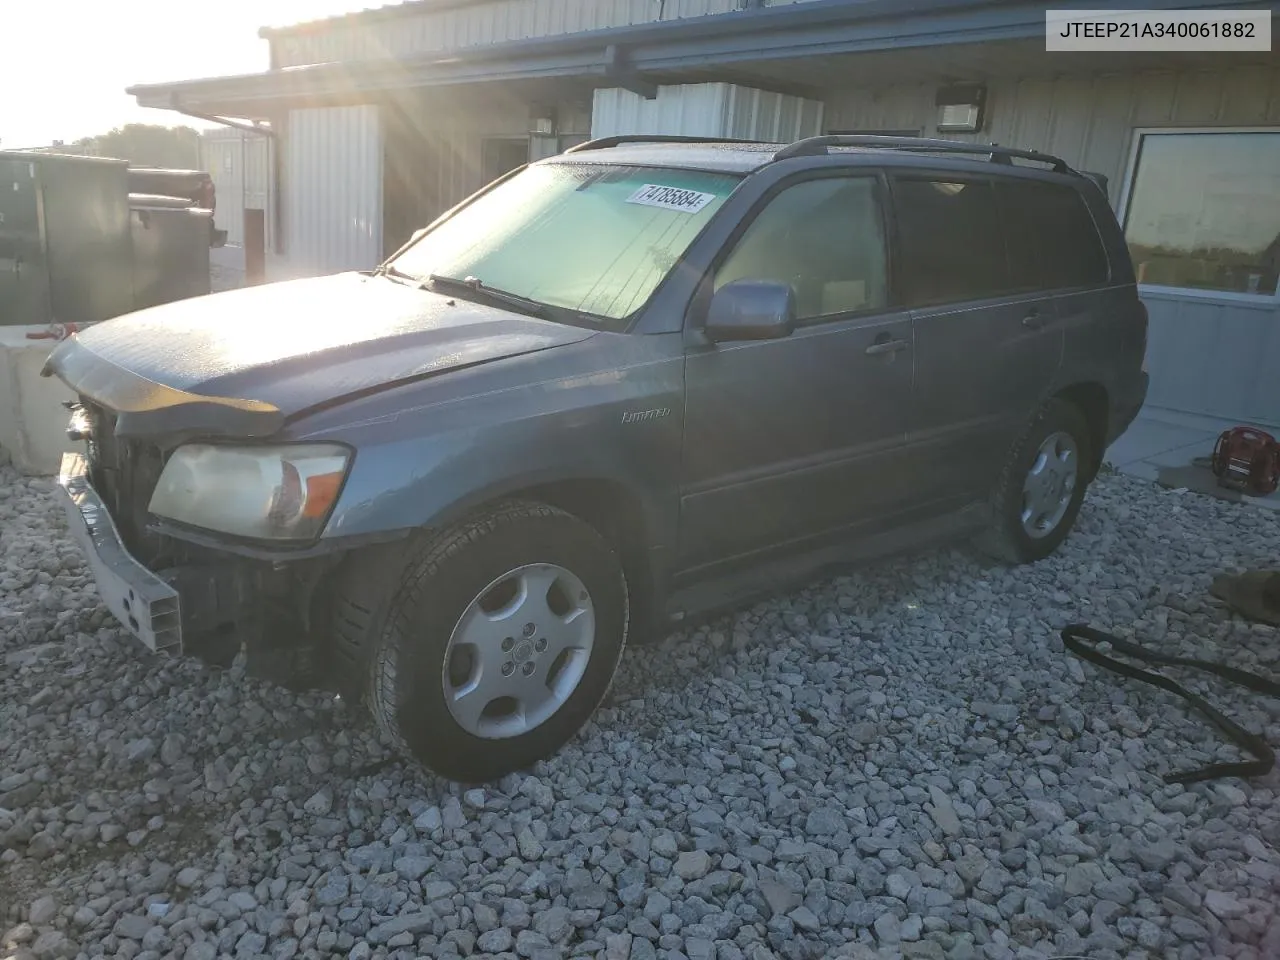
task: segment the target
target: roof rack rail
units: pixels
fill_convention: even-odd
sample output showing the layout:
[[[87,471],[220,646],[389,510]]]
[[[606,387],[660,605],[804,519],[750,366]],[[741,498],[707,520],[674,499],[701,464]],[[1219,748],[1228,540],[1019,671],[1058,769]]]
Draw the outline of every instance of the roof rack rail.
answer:
[[[656,144],[675,143],[707,143],[758,144],[766,141],[736,138],[723,138],[675,135],[653,135],[631,134],[604,137],[586,141],[564,150],[566,154],[599,149],[604,149],[631,143],[652,143]]]
[[[1013,157],[1052,165],[1055,172],[1070,173],[1076,172],[1061,158],[1036,151],[986,144],[941,139],[866,135],[828,135],[805,138],[785,146],[774,154],[774,161],[796,157],[827,155],[829,147],[862,147],[883,148],[917,152],[986,155],[992,162],[1010,165]]]

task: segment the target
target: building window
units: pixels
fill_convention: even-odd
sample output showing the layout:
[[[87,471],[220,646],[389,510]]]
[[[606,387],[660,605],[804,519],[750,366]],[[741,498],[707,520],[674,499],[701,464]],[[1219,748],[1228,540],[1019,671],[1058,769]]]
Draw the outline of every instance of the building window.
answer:
[[[1125,219],[1125,232],[1140,284],[1275,296],[1280,269],[1280,131],[1147,132],[1140,137]]]

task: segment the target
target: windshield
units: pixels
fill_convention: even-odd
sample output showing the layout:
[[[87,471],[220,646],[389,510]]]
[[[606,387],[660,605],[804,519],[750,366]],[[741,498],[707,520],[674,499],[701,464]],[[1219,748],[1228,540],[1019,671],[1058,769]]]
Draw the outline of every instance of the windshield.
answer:
[[[424,281],[431,277],[477,281],[485,288],[603,318],[618,319],[629,316],[642,306],[739,181],[737,176],[694,171],[607,165],[548,164],[531,167],[480,197],[393,260],[390,265],[396,271]]]

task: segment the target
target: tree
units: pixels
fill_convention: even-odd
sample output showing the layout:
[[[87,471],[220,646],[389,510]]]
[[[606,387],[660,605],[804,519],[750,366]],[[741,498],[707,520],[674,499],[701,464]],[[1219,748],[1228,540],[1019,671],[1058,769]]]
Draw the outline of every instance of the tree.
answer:
[[[74,144],[87,153],[126,160],[136,165],[176,168],[200,168],[199,131],[188,126],[171,127],[151,124],[131,123],[96,137],[83,138]]]

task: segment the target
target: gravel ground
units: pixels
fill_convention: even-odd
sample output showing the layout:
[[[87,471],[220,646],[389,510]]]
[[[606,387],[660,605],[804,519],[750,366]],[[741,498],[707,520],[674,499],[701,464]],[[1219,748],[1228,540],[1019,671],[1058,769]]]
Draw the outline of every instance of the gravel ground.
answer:
[[[1276,562],[1280,516],[1112,475],[1094,485],[1075,534],[1059,556],[1028,569],[990,568],[960,550],[942,551],[827,580],[628,655],[609,703],[576,742],[554,761],[481,790],[444,785],[394,761],[369,724],[326,695],[290,693],[232,671],[143,655],[100,609],[76,548],[66,539],[46,480],[20,479],[4,469],[0,496],[0,957],[429,957],[783,958],[1280,957],[1280,777],[1166,787],[1161,774],[1238,754],[1170,695],[1099,672],[1064,655],[1055,628],[1080,618],[1159,646],[1280,674],[1278,632],[1228,619],[1206,592],[1212,573]],[[1280,744],[1277,704],[1216,685],[1215,701]]]

